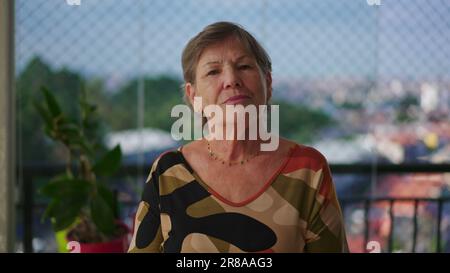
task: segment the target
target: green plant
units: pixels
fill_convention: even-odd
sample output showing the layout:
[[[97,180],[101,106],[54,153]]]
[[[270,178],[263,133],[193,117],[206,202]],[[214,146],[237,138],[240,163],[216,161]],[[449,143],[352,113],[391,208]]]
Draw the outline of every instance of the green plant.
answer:
[[[80,242],[103,242],[120,235],[121,231],[115,222],[117,213],[117,209],[114,194],[99,178],[103,180],[112,175],[121,165],[121,151],[120,146],[107,150],[97,143],[93,132],[97,129],[99,124],[95,105],[89,103],[85,92],[80,92],[78,116],[69,118],[62,110],[54,95],[46,87],[42,88],[43,99],[35,102],[35,106],[44,122],[46,135],[55,141],[62,143],[67,151],[67,159],[65,171],[52,179],[41,188],[40,192],[51,200],[44,214],[44,219],[50,218],[55,231],[69,229],[69,235]]]

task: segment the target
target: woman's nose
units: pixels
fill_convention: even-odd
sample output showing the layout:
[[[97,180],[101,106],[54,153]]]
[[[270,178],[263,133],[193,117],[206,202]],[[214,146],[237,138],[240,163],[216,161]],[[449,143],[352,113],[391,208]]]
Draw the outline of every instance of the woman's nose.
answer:
[[[225,89],[230,88],[240,87],[242,84],[241,80],[239,76],[238,71],[235,71],[237,70],[233,68],[229,68],[224,70],[224,87]]]

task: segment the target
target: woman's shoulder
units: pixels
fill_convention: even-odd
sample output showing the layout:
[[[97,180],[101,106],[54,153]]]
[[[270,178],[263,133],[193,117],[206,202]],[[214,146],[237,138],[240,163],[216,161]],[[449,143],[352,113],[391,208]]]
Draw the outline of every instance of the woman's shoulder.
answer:
[[[200,139],[198,140],[194,140],[186,144],[181,146],[178,150],[181,151],[183,151],[183,154],[188,153],[196,152],[199,150],[203,148],[204,150],[205,146],[204,139]]]
[[[180,148],[171,148],[173,149],[166,150],[162,152],[157,156],[156,157],[151,164],[151,172],[155,171],[156,170],[167,169],[174,165],[184,162],[180,152]]]
[[[185,156],[191,154],[196,154],[192,152],[197,150],[201,144],[199,140],[195,140],[184,145],[170,149],[160,153],[152,163],[152,170],[157,168],[161,169],[166,169],[172,166],[177,164],[184,163],[183,165],[187,165]]]
[[[290,154],[290,162],[291,168],[293,167],[297,168],[308,167],[315,169],[323,168],[323,167],[328,165],[327,159],[320,151],[313,147],[304,144],[300,144],[290,140],[286,140],[292,146],[292,150]]]

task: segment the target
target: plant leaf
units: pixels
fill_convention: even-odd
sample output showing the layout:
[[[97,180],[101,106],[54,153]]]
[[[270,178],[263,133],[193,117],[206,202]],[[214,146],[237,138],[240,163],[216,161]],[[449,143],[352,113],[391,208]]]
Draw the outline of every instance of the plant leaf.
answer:
[[[115,148],[109,151],[94,165],[93,170],[97,175],[102,176],[106,176],[111,175],[120,168],[121,160],[122,155],[120,145],[117,145]]]
[[[76,203],[72,203],[68,208],[67,204],[63,200],[59,199],[54,199],[49,205],[46,210],[44,214],[43,219],[50,218],[52,223],[53,228],[56,232],[67,228],[74,223],[77,218],[82,207],[81,202]]]
[[[50,112],[52,116],[52,118],[56,118],[60,116],[62,114],[61,109],[58,103],[52,93],[44,86],[40,88],[44,94],[47,105]]]
[[[117,202],[116,197],[115,197],[113,192],[101,183],[97,183],[98,187],[97,186],[98,194],[100,194],[101,195],[113,212],[114,217],[118,217],[118,213]]]
[[[69,147],[72,149],[79,149],[81,150],[88,155],[92,155],[93,153],[93,151],[89,144],[85,139],[85,138],[80,136],[79,138],[70,138],[70,140]]]
[[[65,123],[59,127],[59,131],[64,137],[68,142],[68,147],[73,146],[70,144],[78,143],[82,142],[82,137],[80,128],[75,124],[73,123]]]
[[[69,122],[62,124],[59,128],[59,130],[63,133],[69,134],[73,134],[80,135],[80,128],[74,123]]]
[[[109,206],[106,200],[99,194],[97,194],[92,198],[91,203],[91,215],[94,222],[101,232],[107,235],[113,234],[115,227],[113,211]]]
[[[87,206],[88,198],[87,185],[80,186],[74,186],[74,184],[83,184],[82,180],[77,181],[75,180],[60,180],[52,184],[54,187],[48,190],[53,194],[52,199],[44,214],[44,218],[50,217],[55,231],[59,231],[68,227],[74,222],[81,213],[83,208]],[[55,192],[56,189],[61,189],[63,191]],[[67,184],[70,186],[60,186],[63,184]],[[56,188],[55,185],[59,185]],[[84,181],[86,183],[90,182]]]
[[[48,183],[39,189],[39,192],[44,195],[53,198],[61,197],[59,198],[66,197],[72,195],[83,195],[87,196],[91,187],[92,187],[91,183],[87,181],[78,179],[72,179],[66,176],[68,175],[63,175],[52,180]]]
[[[44,121],[46,126],[49,130],[52,130],[53,126],[51,114],[39,103],[36,101],[34,101],[34,106],[36,110],[37,110],[41,117]]]

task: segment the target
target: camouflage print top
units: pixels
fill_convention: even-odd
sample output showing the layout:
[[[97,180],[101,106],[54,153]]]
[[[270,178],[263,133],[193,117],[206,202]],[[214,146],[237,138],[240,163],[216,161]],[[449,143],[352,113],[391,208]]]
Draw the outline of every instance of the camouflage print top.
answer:
[[[275,175],[265,185],[257,195],[238,205],[228,202],[206,186],[188,164],[180,150],[172,151],[163,154],[154,162],[145,186],[142,198],[136,214],[134,232],[128,252],[222,252],[348,252],[343,219],[327,161],[323,155],[312,147],[298,145],[291,149],[289,156]]]

